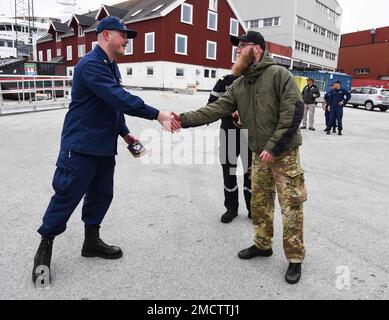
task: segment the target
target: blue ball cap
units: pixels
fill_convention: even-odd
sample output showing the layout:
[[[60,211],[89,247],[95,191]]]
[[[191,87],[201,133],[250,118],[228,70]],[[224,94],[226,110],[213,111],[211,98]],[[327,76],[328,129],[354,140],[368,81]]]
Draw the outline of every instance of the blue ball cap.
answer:
[[[98,34],[105,30],[114,30],[123,32],[127,33],[127,36],[129,39],[134,38],[137,36],[137,32],[133,30],[127,28],[123,21],[117,17],[113,16],[108,16],[100,21],[97,26],[96,31],[97,35]]]

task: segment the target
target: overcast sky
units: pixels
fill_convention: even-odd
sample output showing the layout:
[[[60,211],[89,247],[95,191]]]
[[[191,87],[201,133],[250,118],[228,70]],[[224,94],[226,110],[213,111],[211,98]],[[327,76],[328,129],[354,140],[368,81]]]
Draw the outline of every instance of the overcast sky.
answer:
[[[389,26],[389,0],[372,0],[368,1],[360,0],[338,0],[343,10],[342,27],[342,33],[346,33],[355,31],[381,27],[385,26]],[[64,7],[56,4],[55,1],[63,1],[68,2],[73,0],[34,0],[35,10],[35,15],[39,16],[64,17]],[[77,12],[83,13],[89,10],[93,11],[99,8],[102,3],[109,5],[121,2],[123,0],[77,0],[78,7]],[[1,5],[0,10],[0,14],[11,15],[11,8],[14,8],[14,0],[0,0]]]

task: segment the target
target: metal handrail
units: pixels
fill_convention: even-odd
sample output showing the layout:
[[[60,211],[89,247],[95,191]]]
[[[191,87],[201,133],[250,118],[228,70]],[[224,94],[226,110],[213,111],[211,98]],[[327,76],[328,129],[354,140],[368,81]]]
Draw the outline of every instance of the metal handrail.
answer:
[[[72,77],[64,76],[43,76],[9,75],[0,75],[0,105],[4,105],[5,98],[4,95],[11,94],[17,94],[17,99],[18,103],[25,102],[27,97],[29,97],[28,101],[29,103],[38,102],[38,94],[47,94],[47,98],[57,101],[57,92],[62,91],[64,97],[70,97]],[[12,85],[13,87],[7,88],[8,85]]]

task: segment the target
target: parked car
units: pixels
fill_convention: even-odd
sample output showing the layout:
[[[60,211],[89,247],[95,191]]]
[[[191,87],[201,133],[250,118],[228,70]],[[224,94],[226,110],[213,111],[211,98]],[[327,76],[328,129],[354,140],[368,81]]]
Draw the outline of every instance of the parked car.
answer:
[[[389,89],[382,88],[366,87],[356,87],[351,92],[352,96],[348,103],[354,107],[364,106],[366,110],[371,111],[378,107],[382,112],[386,112],[389,108]]]

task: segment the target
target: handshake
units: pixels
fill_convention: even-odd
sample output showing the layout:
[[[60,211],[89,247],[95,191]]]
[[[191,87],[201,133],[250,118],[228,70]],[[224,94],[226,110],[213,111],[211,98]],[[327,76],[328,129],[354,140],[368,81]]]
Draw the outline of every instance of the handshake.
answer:
[[[173,133],[178,132],[179,132],[182,127],[180,117],[177,113],[173,112],[164,112],[160,111],[158,118],[158,121],[161,125],[164,131],[165,130]]]

